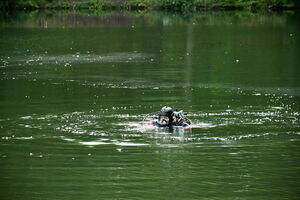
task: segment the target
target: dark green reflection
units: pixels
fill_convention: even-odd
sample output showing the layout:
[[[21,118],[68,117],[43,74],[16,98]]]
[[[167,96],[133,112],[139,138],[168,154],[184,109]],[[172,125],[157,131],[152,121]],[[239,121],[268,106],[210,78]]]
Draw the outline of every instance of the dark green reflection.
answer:
[[[0,137],[0,199],[241,199],[297,199],[299,195],[299,87],[299,22],[297,14],[289,13],[278,14],[233,12],[205,12],[193,15],[182,15],[163,13],[93,13],[61,12],[21,12],[12,14],[2,14],[0,22]],[[163,104],[188,111],[196,129],[188,131],[176,131],[150,130],[140,124],[151,119],[144,114],[156,112]]]

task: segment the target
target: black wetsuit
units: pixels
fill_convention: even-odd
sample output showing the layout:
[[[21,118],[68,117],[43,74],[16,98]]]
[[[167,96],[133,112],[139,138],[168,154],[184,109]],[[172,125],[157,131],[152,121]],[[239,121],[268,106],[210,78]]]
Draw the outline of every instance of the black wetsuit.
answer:
[[[180,126],[185,127],[190,125],[191,123],[192,122],[188,119],[186,118],[183,118],[179,119],[172,123],[172,124],[176,126]]]
[[[163,125],[159,124],[157,120],[153,120],[152,123],[155,126],[162,127],[179,126],[186,127],[190,125],[191,123],[192,122],[188,119],[186,118],[182,118],[180,119],[176,119],[176,121],[172,121],[172,122],[166,125]]]

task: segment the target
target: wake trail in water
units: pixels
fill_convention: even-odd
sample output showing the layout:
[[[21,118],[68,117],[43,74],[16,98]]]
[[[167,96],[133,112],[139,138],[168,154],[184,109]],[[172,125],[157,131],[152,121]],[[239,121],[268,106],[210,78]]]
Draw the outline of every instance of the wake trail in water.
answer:
[[[41,65],[46,64],[56,64],[60,65],[69,66],[72,64],[89,63],[122,62],[141,62],[150,60],[154,58],[153,54],[129,52],[119,52],[121,53],[99,54],[101,55],[93,54],[82,54],[78,53],[74,54],[61,55],[57,56],[53,55],[33,55],[4,57],[0,57],[0,62],[2,63],[2,67],[19,66]]]

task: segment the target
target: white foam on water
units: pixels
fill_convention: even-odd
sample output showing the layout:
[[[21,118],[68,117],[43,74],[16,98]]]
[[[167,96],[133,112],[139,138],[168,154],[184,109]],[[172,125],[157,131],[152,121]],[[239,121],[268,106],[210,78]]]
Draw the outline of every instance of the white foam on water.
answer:
[[[104,145],[112,144],[113,143],[98,141],[89,141],[85,142],[79,142],[80,144],[89,146]]]
[[[132,132],[132,131],[142,133],[163,133],[170,134],[170,129],[167,127],[159,127],[147,124],[150,122],[141,121],[139,122],[125,122],[117,123],[114,125],[119,126],[123,126],[125,131]],[[193,130],[192,129],[202,128],[204,129],[213,128],[217,126],[217,125],[211,123],[201,122],[196,122],[191,125],[187,127],[175,126],[172,127],[172,132],[175,133],[179,133],[183,134],[185,133],[189,133]]]
[[[23,140],[30,140],[34,138],[31,136],[27,137],[14,137],[14,139]]]
[[[17,124],[20,126],[25,128],[34,129],[42,129],[42,126],[41,125],[27,124]]]
[[[284,109],[284,107],[280,107],[278,106],[276,107],[272,107],[270,108],[280,110]]]
[[[14,138],[9,136],[5,136],[0,138],[3,140],[10,140]]]
[[[218,126],[218,125],[210,123],[202,122],[195,122],[191,124],[190,128],[213,128]]]
[[[231,152],[227,154],[231,155],[238,155],[242,153],[240,152]]]
[[[122,134],[122,137],[142,137],[142,135],[138,134]]]
[[[159,146],[161,147],[174,148],[182,147],[182,144],[160,144]]]
[[[69,138],[62,136],[60,138],[65,141],[71,142],[75,142],[77,140],[75,139]]]
[[[22,116],[24,117],[20,117],[20,119],[34,119],[34,117],[32,116]]]
[[[121,146],[148,146],[149,144],[142,143],[138,143],[124,142],[117,142],[113,144],[116,144],[114,145]]]
[[[88,135],[95,136],[108,136],[108,134],[102,131],[97,131],[99,130],[95,131],[90,131],[89,130]]]

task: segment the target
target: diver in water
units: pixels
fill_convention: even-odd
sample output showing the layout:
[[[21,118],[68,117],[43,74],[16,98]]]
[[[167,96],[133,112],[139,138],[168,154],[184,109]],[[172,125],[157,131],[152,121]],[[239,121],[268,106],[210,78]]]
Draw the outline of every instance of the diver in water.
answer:
[[[190,121],[187,117],[187,113],[186,113],[181,110],[180,111],[174,110],[170,107],[164,106],[158,113],[158,115],[155,120],[151,121],[154,126],[163,127],[180,126],[185,127],[191,125],[191,119]]]

